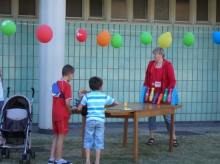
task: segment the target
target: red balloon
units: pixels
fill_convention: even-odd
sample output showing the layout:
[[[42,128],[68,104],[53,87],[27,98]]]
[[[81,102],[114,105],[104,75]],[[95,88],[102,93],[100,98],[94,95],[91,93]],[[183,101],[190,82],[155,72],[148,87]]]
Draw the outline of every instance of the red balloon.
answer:
[[[36,31],[36,36],[39,41],[43,43],[47,43],[51,40],[53,36],[53,32],[51,28],[50,27],[50,26],[44,24],[40,26],[39,26]]]
[[[84,29],[83,28],[79,29],[76,33],[76,38],[79,42],[83,42],[86,41],[87,37],[87,31]]]

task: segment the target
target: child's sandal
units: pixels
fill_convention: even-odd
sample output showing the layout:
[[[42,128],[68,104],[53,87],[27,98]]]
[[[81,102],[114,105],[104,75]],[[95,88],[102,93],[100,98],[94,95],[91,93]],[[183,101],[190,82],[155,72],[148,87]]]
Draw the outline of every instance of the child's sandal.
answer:
[[[178,147],[179,145],[177,139],[173,139],[173,147]]]
[[[150,138],[147,143],[147,145],[152,146],[153,146],[154,140],[154,138]]]

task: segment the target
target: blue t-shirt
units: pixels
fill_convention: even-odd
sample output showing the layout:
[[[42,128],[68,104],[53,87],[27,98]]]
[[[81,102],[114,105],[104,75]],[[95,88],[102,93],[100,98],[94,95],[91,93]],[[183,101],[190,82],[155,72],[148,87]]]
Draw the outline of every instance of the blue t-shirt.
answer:
[[[84,95],[84,96],[81,101],[81,105],[85,106],[86,104],[87,106],[87,111],[88,113],[86,117],[86,121],[95,120],[103,122],[105,122],[105,110],[104,112],[105,105],[110,105],[114,104],[115,100],[108,95],[99,91],[93,91]]]

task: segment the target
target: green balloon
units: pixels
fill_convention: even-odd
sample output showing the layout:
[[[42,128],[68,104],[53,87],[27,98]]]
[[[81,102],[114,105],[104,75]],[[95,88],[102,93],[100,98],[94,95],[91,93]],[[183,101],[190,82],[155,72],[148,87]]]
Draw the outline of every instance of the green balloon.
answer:
[[[111,43],[112,47],[117,48],[121,47],[121,46],[123,43],[123,39],[121,35],[117,33],[113,35],[111,39]]]
[[[148,32],[143,32],[140,37],[140,40],[143,44],[147,45],[151,43],[152,41],[152,35]]]
[[[183,36],[183,42],[186,46],[190,46],[194,44],[195,40],[195,38],[193,34],[194,33],[188,32]]]
[[[4,20],[1,25],[1,29],[2,33],[8,36],[9,36],[13,35],[16,31],[16,26],[14,22],[10,20]]]

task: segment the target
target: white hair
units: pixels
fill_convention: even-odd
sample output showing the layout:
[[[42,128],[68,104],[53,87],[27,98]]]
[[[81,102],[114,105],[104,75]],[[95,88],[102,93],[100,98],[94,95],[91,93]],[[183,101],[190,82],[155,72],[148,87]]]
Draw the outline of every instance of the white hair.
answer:
[[[158,47],[154,49],[152,53],[154,54],[155,53],[163,54],[163,59],[165,57],[165,53],[163,48],[159,47]]]

